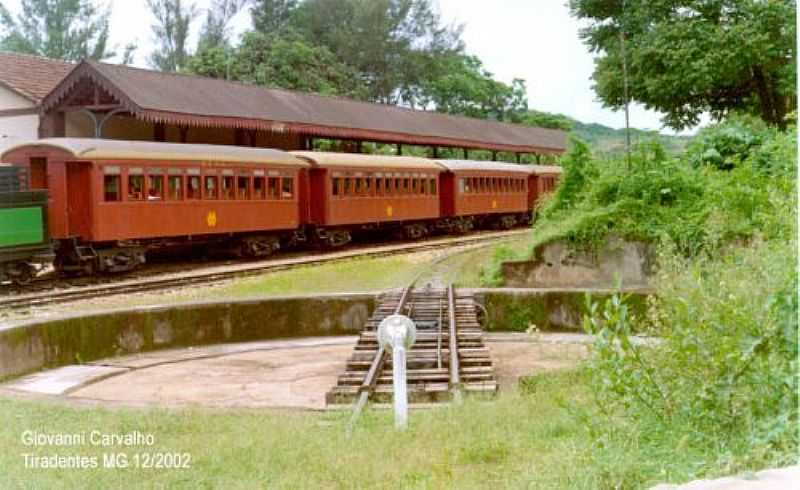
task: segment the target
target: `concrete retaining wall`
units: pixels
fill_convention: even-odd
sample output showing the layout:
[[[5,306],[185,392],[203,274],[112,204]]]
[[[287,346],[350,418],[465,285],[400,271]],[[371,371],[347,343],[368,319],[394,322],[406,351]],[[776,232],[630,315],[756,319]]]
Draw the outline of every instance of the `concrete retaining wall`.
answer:
[[[216,303],[202,303],[121,311],[113,311],[91,315],[33,321],[0,329],[0,379],[16,376],[45,368],[91,361],[114,356],[161,349],[230,342],[243,342],[278,338],[354,334],[361,330],[375,307],[375,296],[371,294],[349,294],[305,298],[276,298],[248,301]]]
[[[625,241],[612,236],[598,251],[584,251],[576,250],[566,241],[557,241],[540,246],[534,251],[533,258],[527,261],[510,261],[502,264],[503,284],[508,287],[521,288],[612,288],[618,285],[627,288],[646,287],[653,268],[653,247],[645,243]]]
[[[42,369],[97,360],[122,355],[170,348],[297,337],[356,334],[361,331],[376,305],[376,296],[372,294],[342,294],[316,297],[295,297],[143,308],[26,322],[0,329],[0,379],[14,377]],[[524,289],[502,288],[472,290],[487,312],[483,327],[489,331],[526,331],[531,324],[542,330],[579,330],[585,310],[586,289]],[[634,312],[644,312],[647,290],[626,291],[631,297],[630,304]],[[595,289],[591,291],[594,301],[602,301],[614,294],[614,290]]]
[[[541,331],[556,330],[582,330],[582,318],[586,312],[586,297],[589,292],[592,301],[602,303],[618,291],[610,289],[531,289],[498,288],[494,289],[479,289],[473,290],[486,312],[483,327],[488,331],[525,331],[533,324]],[[632,313],[639,315],[644,314],[646,307],[646,297],[653,292],[645,288],[624,290]]]

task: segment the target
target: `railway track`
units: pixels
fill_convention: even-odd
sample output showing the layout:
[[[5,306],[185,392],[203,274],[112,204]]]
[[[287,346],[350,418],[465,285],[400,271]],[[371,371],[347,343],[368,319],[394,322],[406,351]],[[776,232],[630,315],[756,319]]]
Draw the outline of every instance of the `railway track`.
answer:
[[[189,286],[210,284],[232,279],[258,275],[267,272],[275,272],[306,266],[332,263],[365,257],[376,258],[456,247],[474,246],[516,238],[530,232],[528,229],[501,232],[493,232],[455,238],[434,239],[418,243],[398,245],[387,245],[319,255],[306,256],[298,258],[272,260],[255,264],[241,264],[234,266],[201,271],[152,277],[137,277],[114,282],[110,284],[95,285],[17,295],[0,299],[0,311],[34,307],[126,294],[172,289]]]
[[[413,285],[401,291],[395,291],[385,295],[368,321],[338,382],[326,395],[326,403],[330,406],[354,405],[351,428],[367,402],[390,403],[393,395],[392,376],[392,357],[378,344],[377,333],[378,326],[383,319],[392,314],[405,314],[415,322],[417,329],[416,342],[407,353],[408,395],[410,404],[427,404],[461,400],[462,394],[489,396],[497,395],[498,386],[489,351],[484,345],[481,328],[478,322],[474,296],[470,294],[460,293],[451,285],[444,288],[428,286],[415,289]]]

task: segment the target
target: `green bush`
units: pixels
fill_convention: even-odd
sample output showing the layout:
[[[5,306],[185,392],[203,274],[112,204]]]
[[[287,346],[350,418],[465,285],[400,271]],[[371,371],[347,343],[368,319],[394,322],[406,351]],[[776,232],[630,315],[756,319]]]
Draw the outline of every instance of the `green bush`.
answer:
[[[584,322],[586,330],[596,336],[593,358],[589,365],[597,410],[591,417],[594,435],[616,450],[625,451],[632,442],[639,452],[656,454],[667,452],[678,440],[691,458],[703,457],[694,467],[679,454],[676,460],[662,463],[661,470],[673,466],[670,478],[680,480],[706,475],[789,464],[795,461],[798,448],[797,324],[798,320],[797,278],[796,263],[796,241],[773,241],[737,249],[718,259],[700,258],[689,260],[666,251],[662,257],[662,268],[657,279],[658,298],[650,304],[648,315],[638,318],[630,315],[624,299],[616,295],[602,306],[593,303]],[[645,330],[660,340],[637,344],[631,331]]]
[[[701,134],[682,158],[668,158],[656,142],[639,145],[633,153],[629,163],[624,159],[594,159],[585,144],[573,140],[569,153],[562,160],[565,174],[555,194],[541,209],[533,230],[536,245],[558,239],[566,240],[577,248],[595,248],[611,234],[630,240],[660,243],[666,240],[677,245],[682,255],[693,256],[703,252],[714,255],[718,246],[733,242],[745,242],[760,234],[780,235],[785,228],[772,217],[784,213],[784,209],[793,198],[796,154],[793,132],[782,133],[757,127],[751,129],[738,122],[712,128]],[[729,162],[736,162],[726,171],[715,165],[696,165],[696,157],[705,151],[707,145],[722,149]],[[748,135],[743,143],[731,133]]]
[[[503,262],[519,259],[519,254],[509,247],[505,245],[500,245],[495,249],[492,257],[488,263],[480,269],[480,282],[483,287],[497,287],[501,286],[503,281],[501,268]]]

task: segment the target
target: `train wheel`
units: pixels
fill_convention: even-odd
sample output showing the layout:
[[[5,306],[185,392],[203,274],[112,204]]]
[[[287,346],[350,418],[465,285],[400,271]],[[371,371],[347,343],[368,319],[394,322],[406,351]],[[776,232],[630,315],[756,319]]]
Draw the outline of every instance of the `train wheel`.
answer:
[[[414,240],[419,239],[424,237],[428,234],[428,230],[424,225],[418,224],[404,225],[403,232],[406,238]]]
[[[9,275],[13,284],[20,286],[26,286],[30,284],[36,275],[36,269],[30,264],[22,262],[18,264],[11,270]]]
[[[345,230],[334,230],[336,231],[331,231],[328,237],[328,246],[333,247],[339,247],[347,244],[351,242],[352,237],[349,231]]]

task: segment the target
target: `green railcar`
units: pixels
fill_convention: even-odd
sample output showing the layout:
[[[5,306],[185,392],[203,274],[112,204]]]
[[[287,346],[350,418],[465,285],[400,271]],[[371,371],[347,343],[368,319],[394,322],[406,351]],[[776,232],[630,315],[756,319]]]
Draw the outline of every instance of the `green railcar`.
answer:
[[[25,284],[31,281],[42,267],[52,261],[53,255],[47,227],[47,191],[29,190],[27,174],[25,168],[0,164],[0,282],[11,281],[18,284]]]

